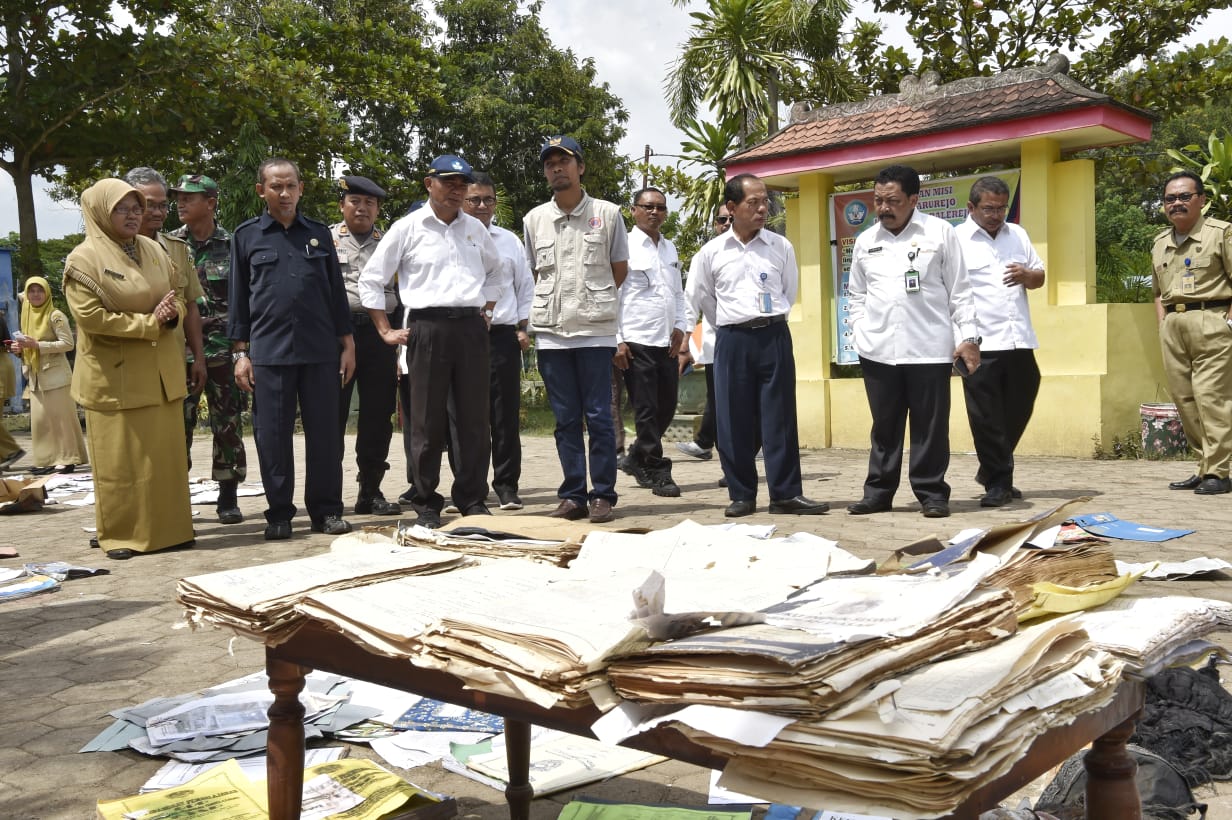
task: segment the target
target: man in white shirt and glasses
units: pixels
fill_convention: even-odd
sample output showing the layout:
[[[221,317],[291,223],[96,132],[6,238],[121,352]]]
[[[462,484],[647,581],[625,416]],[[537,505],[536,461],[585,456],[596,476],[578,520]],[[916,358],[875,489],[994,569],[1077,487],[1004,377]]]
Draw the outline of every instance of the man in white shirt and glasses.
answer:
[[[672,479],[671,460],[663,456],[662,437],[675,415],[679,382],[677,356],[685,340],[687,322],[679,259],[674,245],[660,230],[668,211],[664,193],[650,186],[635,193],[632,207],[636,225],[628,234],[629,256],[627,277],[621,289],[615,366],[623,372],[635,417],[636,439],[628,448],[628,468],[639,484],[661,497],[679,497],[681,488]]]
[[[1008,185],[997,176],[983,176],[973,184],[968,198],[968,217],[957,229],[983,335],[980,347],[980,367],[963,379],[965,403],[979,465],[976,481],[986,488],[979,504],[984,507],[1000,507],[1022,494],[1014,487],[1014,451],[1030,420],[1041,379],[1034,353],[1039,344],[1031,322],[1027,290],[1041,288],[1045,280],[1044,267],[1024,229],[1007,221],[1010,193]]]

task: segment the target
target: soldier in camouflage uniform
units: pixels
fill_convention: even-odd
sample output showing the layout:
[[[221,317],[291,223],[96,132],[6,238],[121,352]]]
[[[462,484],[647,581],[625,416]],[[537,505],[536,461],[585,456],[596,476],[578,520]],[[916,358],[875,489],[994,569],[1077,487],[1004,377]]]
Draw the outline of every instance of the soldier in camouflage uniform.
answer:
[[[203,294],[198,303],[202,326],[203,348],[207,374],[204,387],[213,437],[212,477],[221,484],[217,509],[220,522],[226,524],[240,523],[243,519],[237,503],[237,485],[246,478],[246,454],[242,436],[242,414],[246,404],[244,395],[235,383],[230,341],[226,333],[229,306],[228,299],[231,235],[215,221],[219,188],[208,175],[183,175],[171,191],[176,194],[177,210],[183,226],[172,233],[189,244]],[[196,425],[201,392],[198,386],[185,400],[185,422],[189,441]]]

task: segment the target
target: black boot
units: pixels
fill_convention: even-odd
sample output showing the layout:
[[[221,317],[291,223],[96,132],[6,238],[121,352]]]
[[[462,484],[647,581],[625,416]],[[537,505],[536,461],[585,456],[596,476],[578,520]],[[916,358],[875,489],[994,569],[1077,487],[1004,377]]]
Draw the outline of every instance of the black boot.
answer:
[[[397,503],[386,500],[379,487],[381,476],[370,478],[362,474],[358,477],[360,488],[354,509],[356,514],[395,515],[401,515],[401,506]]]
[[[219,481],[219,496],[216,508],[219,521],[223,524],[228,525],[243,523],[243,516],[238,507],[237,496],[238,479]]]
[[[679,487],[674,481],[672,475],[672,464],[670,460],[663,458],[663,462],[652,469],[653,484],[651,488],[654,495],[664,497],[678,497],[682,494]]]

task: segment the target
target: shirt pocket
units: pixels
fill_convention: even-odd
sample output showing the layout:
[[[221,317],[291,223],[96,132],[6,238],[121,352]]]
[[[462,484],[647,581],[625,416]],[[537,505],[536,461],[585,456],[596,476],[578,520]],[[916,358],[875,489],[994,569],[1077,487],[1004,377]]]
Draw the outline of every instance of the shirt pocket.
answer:
[[[535,274],[541,279],[545,276],[551,277],[555,275],[556,262],[555,255],[555,243],[551,241],[536,242],[534,253],[534,260]]]

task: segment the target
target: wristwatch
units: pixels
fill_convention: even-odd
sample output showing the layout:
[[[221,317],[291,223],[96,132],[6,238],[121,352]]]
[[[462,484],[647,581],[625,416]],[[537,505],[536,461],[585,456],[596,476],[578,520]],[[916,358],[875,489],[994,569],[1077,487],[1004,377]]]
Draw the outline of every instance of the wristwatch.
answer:
[[[249,358],[249,352],[245,349],[243,350],[232,351],[231,357],[234,364],[242,358]]]
[[[494,314],[494,309],[490,308],[483,308],[482,311],[482,315],[489,320],[493,318]]]
[[[982,344],[982,336],[976,336],[974,337],[968,337],[962,340],[965,343],[969,343],[973,344],[978,347]]]

